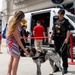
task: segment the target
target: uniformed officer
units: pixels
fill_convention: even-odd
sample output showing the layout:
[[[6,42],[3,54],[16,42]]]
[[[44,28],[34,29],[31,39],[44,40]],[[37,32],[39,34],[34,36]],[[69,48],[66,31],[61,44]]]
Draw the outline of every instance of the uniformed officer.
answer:
[[[22,38],[21,41],[24,47],[26,48],[26,43],[27,39],[24,37],[28,37],[28,35],[26,31],[27,25],[27,21],[25,20],[24,19],[21,23],[22,27],[20,34]],[[21,48],[20,46],[20,54],[22,57],[26,57],[25,56],[24,52]]]
[[[63,65],[63,73],[66,74],[67,73],[68,63],[67,49],[67,45],[70,33],[69,25],[70,25],[69,21],[65,18],[64,19],[65,11],[61,9],[61,10],[58,11],[58,18],[54,23],[53,29],[51,30],[53,30],[50,36],[51,37],[53,36],[54,40],[55,50],[58,54],[59,53],[60,56],[62,57]],[[62,48],[63,43],[66,45],[64,49],[62,49],[62,54],[60,51],[61,46]],[[60,71],[59,70],[55,64],[55,68],[54,72]],[[52,39],[50,38],[50,43]],[[61,56],[61,55],[62,55],[63,56]]]

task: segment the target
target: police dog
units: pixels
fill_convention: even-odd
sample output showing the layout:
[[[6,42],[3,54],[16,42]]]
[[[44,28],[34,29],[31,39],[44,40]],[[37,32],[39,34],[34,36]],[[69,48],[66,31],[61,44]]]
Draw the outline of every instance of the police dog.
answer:
[[[41,51],[40,55],[37,57],[35,57],[35,56],[38,51],[34,48],[27,48],[28,53],[29,51],[29,56],[32,57],[33,61],[36,63],[37,67],[37,75],[41,75],[41,63],[46,62],[44,61],[49,60],[50,64],[52,68],[52,73],[49,75],[53,75],[54,67],[54,62],[56,64],[60,71],[62,71],[61,62],[59,54],[55,52],[52,50],[43,50],[43,52]]]

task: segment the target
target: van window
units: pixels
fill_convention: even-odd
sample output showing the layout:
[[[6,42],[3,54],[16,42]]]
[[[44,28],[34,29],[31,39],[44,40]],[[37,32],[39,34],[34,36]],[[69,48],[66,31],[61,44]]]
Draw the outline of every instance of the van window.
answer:
[[[57,15],[53,17],[53,23],[55,23],[56,19],[57,21],[59,17]]]
[[[75,23],[75,16],[67,15],[71,20]]]

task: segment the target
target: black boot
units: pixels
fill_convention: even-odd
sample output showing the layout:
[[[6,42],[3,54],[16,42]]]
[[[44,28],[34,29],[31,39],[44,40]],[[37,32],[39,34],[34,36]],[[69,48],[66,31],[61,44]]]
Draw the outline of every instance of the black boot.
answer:
[[[55,64],[54,71],[54,72],[58,72],[59,70],[59,69]]]
[[[66,74],[68,72],[67,69],[68,68],[63,68],[62,72],[64,73],[62,74]]]

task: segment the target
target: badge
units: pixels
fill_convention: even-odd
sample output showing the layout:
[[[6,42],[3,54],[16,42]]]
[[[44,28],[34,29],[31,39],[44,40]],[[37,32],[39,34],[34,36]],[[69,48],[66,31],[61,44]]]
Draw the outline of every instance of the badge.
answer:
[[[60,30],[58,30],[57,33],[60,33]]]
[[[58,28],[60,28],[60,25],[58,25]]]
[[[58,25],[55,26],[58,27]]]

